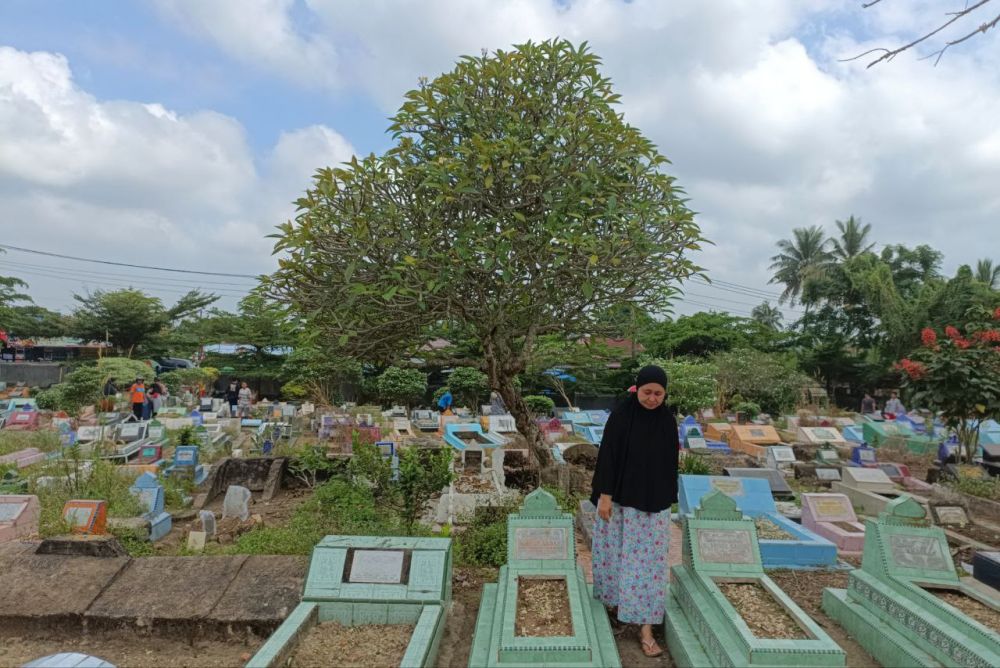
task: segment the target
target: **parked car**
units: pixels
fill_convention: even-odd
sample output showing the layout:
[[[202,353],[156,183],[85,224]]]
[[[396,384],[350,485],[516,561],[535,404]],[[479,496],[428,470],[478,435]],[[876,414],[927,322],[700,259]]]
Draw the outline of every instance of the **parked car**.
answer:
[[[158,373],[166,372],[178,369],[194,368],[195,364],[189,360],[181,358],[164,357],[162,358],[155,358],[154,361],[158,367],[154,370]]]

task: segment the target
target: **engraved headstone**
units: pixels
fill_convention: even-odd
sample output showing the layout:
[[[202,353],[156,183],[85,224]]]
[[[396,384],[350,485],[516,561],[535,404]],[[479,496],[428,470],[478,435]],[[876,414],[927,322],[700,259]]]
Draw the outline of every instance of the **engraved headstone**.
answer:
[[[201,510],[199,513],[199,518],[201,522],[202,530],[207,536],[214,536],[216,533],[216,519],[214,513],[208,510]]]
[[[933,537],[898,534],[890,535],[889,541],[892,557],[897,567],[937,571],[946,571],[951,570],[951,565],[943,553],[940,541]]]
[[[713,477],[710,482],[711,487],[730,496],[742,496],[744,493],[743,481],[736,478],[726,479]]]
[[[841,481],[841,476],[839,469],[828,468],[815,468],[816,477],[820,480],[829,481]]]
[[[816,495],[818,498],[813,499],[813,513],[816,519],[820,521],[840,521],[844,516],[853,514],[853,510],[847,497],[842,495]]]
[[[750,564],[754,563],[754,557],[751,538],[751,532],[747,530],[729,530],[695,529],[700,560],[709,563],[721,563]]]
[[[564,560],[569,558],[567,552],[567,529],[560,527],[519,527],[514,530],[514,545],[515,558],[521,560]]]
[[[970,522],[965,509],[960,506],[936,506],[932,508],[932,512],[938,524],[949,525],[957,525],[964,526]]]
[[[349,582],[358,583],[399,584],[402,578],[402,572],[405,553],[401,550],[354,550],[351,565]]]

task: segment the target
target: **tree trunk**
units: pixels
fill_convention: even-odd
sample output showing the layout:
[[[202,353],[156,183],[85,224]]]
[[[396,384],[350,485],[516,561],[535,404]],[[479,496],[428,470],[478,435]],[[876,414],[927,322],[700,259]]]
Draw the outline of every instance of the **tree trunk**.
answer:
[[[533,419],[530,411],[514,385],[513,378],[491,380],[492,386],[501,396],[514,419],[519,433],[526,439],[531,453],[534,457],[540,469],[544,468],[551,463],[551,456],[543,435]]]

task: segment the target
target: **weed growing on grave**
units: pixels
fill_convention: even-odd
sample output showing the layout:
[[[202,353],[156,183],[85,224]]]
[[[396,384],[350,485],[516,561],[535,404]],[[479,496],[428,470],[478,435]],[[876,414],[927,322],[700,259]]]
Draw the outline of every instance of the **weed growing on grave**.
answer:
[[[455,532],[454,547],[456,564],[462,566],[477,566],[500,567],[506,563],[507,555],[507,515],[517,511],[521,499],[513,498],[504,503],[480,507],[476,509],[467,527],[462,532]]]
[[[161,474],[159,477],[159,482],[162,486],[164,491],[164,504],[166,509],[179,510],[185,507],[184,501],[186,497],[191,497],[194,493],[194,484],[193,480],[177,476],[170,476]]]
[[[984,498],[992,500],[1000,501],[1000,479],[992,478],[977,479],[965,477],[960,477],[958,480],[950,484],[953,488],[970,495]]]
[[[549,485],[542,485],[543,489],[553,495],[557,503],[563,512],[574,514],[579,504],[579,501],[585,498],[589,498],[589,495],[576,492],[567,492],[561,488]],[[509,512],[517,512],[517,507]]]
[[[711,472],[711,465],[700,455],[687,452],[680,458],[678,470],[679,474],[698,475],[709,475]]]
[[[155,552],[153,545],[142,531],[124,527],[116,527],[109,530],[116,538],[129,555],[133,557],[140,557],[153,556]]]
[[[0,456],[28,448],[36,448],[44,452],[50,452],[57,451],[60,447],[60,441],[58,433],[51,431],[21,431],[1,430],[0,435]]]
[[[105,460],[95,459],[90,462],[89,472],[82,467],[75,468],[72,479],[67,473],[64,479],[56,484],[35,489],[33,493],[38,496],[41,509],[39,525],[39,533],[45,537],[67,533],[68,527],[62,520],[62,510],[66,502],[71,499],[91,499],[108,501],[108,517],[136,517],[142,514],[142,504],[129,490],[133,481],[130,477],[122,475],[115,465]]]

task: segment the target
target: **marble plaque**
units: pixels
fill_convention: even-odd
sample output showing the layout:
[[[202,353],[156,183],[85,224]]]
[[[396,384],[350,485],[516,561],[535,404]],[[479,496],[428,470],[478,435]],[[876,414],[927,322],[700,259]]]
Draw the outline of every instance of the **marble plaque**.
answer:
[[[63,518],[71,527],[88,527],[92,520],[93,515],[95,511],[92,507],[83,507],[76,506],[68,508],[64,511]]]
[[[812,433],[815,439],[819,441],[841,441],[843,440],[839,433],[832,429],[828,428],[813,428]]]
[[[891,481],[882,469],[872,468],[847,468],[850,473],[849,477],[855,481],[861,483],[887,484],[891,484]]]
[[[18,502],[14,503],[0,503],[0,522],[12,522],[18,517],[25,508],[27,504],[23,502]]]
[[[699,557],[702,562],[713,563],[754,564],[754,557],[750,532],[745,530],[696,529]]]
[[[811,501],[816,519],[822,521],[826,521],[825,518],[841,517],[851,514],[852,510],[846,498],[840,497],[838,498],[818,498]]]
[[[951,569],[941,547],[941,542],[934,537],[899,534],[892,534],[889,539],[890,547],[893,560],[898,567],[925,570],[947,571]]]
[[[939,524],[956,525],[964,525],[969,523],[967,515],[963,507],[957,506],[938,506],[933,510]]]
[[[518,560],[559,560],[568,559],[567,529],[562,527],[519,527],[514,529],[514,558]]]
[[[894,477],[902,477],[902,473],[900,469],[896,464],[886,463],[878,463],[878,468],[891,478]]]
[[[796,462],[793,450],[789,447],[772,446],[768,449],[776,462]]]
[[[837,469],[827,468],[815,468],[816,477],[820,480],[833,481],[840,481],[841,477],[840,473]]]
[[[734,479],[727,480],[725,479],[713,478],[710,482],[712,488],[730,496],[741,496],[745,494],[742,480]]]
[[[859,457],[862,462],[875,462],[875,458],[876,459],[874,450],[870,449],[860,449],[859,452]]]
[[[356,583],[397,584],[401,583],[404,556],[404,552],[400,550],[355,550],[353,554],[349,582]]]
[[[693,437],[689,437],[687,440],[687,444],[689,449],[704,449],[708,447],[707,443],[705,438]]]

